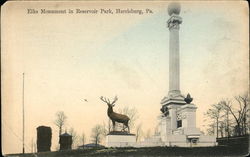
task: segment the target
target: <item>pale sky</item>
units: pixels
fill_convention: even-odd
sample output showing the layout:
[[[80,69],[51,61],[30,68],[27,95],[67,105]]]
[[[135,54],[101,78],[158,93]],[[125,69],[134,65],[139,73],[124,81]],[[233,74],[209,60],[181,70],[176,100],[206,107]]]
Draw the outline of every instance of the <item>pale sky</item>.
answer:
[[[115,111],[126,106],[137,108],[140,118],[136,121],[136,125],[142,123],[145,132],[150,128],[152,133],[158,122],[156,117],[160,115],[161,99],[168,94],[168,65],[169,31],[165,24],[169,17],[167,13],[168,2],[161,1],[147,2],[97,2],[8,2],[2,7],[1,28],[1,44],[2,52],[1,57],[2,69],[2,153],[20,153],[22,149],[22,73],[25,72],[25,135],[26,151],[30,153],[31,140],[36,141],[36,128],[41,125],[51,126],[52,130],[52,151],[58,144],[58,130],[53,123],[56,111],[64,111],[68,118],[66,127],[75,129],[80,136],[84,131],[87,137],[87,142],[91,142],[90,137],[92,127],[97,124],[107,123],[108,118],[106,114],[107,105],[100,101],[99,96],[111,98],[117,95],[119,99],[114,109]],[[205,130],[203,122],[204,118],[203,114],[211,104],[216,103],[224,98],[231,98],[248,90],[249,54],[248,10],[247,3],[241,2],[181,2],[182,8],[180,15],[183,19],[180,29],[180,86],[182,94],[190,93],[194,99],[193,103],[197,106],[197,125],[201,130]],[[114,14],[110,15],[98,14],[27,14],[27,8],[40,9],[99,9],[103,8],[112,9],[150,9],[155,13],[142,15],[134,14]],[[88,103],[82,100],[88,98]]]

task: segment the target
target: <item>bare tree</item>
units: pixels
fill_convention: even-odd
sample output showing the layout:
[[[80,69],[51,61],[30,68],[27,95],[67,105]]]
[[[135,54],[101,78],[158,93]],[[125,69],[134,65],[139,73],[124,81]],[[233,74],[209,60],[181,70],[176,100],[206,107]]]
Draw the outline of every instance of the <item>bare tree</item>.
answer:
[[[240,117],[241,126],[240,127],[241,135],[243,135],[247,134],[248,127],[247,122],[247,121],[249,114],[248,115],[249,111],[249,97],[248,93],[245,93],[244,95],[236,97],[235,98],[238,103],[240,107],[240,110],[238,110]]]
[[[119,113],[127,115],[130,119],[129,124],[128,124],[130,129],[133,129],[135,127],[135,123],[136,121],[139,117],[137,109],[134,107],[135,108],[130,108],[127,106],[122,109],[119,109]]]
[[[78,137],[76,130],[75,132],[74,128],[71,127],[69,130],[69,133],[72,137],[72,148],[75,149],[76,149],[79,144],[79,135]]]
[[[107,133],[111,132],[112,126],[112,122],[110,118],[108,120],[108,126],[106,127],[108,127],[107,131],[109,132]]]
[[[140,140],[143,135],[142,127],[142,123],[141,122],[138,126],[137,124],[136,131],[136,142],[140,141]]]
[[[214,123],[216,127],[217,137],[218,139],[218,133],[219,131],[222,138],[224,135],[228,137],[232,135],[232,125],[234,125],[234,135],[244,135],[248,133],[249,128],[247,120],[249,119],[249,96],[247,92],[246,94],[237,96],[234,97],[234,101],[226,99],[219,102],[219,103],[211,106],[213,107],[209,109],[206,114]],[[215,132],[214,130],[210,128],[210,133]],[[213,123],[209,126],[213,127]],[[234,120],[233,122],[231,119],[232,117]],[[236,102],[237,106],[233,103]]]
[[[93,129],[92,127],[92,132],[91,136],[92,140],[96,145],[96,146],[100,143],[103,136],[105,132],[103,128],[103,126],[98,124],[99,125],[95,125]]]
[[[207,111],[206,116],[210,117],[213,121],[213,119],[215,120],[216,130],[216,136],[218,139],[219,125],[219,121],[220,115],[222,108],[220,104],[214,104],[210,106],[213,108],[211,108]]]
[[[207,131],[208,135],[214,135],[215,133],[215,126],[216,124],[214,120],[212,123],[208,124],[208,128]]]
[[[85,133],[83,132],[81,137],[81,141],[83,146],[84,147],[86,139]]]
[[[231,135],[231,128],[232,122],[230,122],[230,112],[228,107],[226,106],[229,105],[230,105],[231,101],[227,99],[228,100],[224,100],[220,101],[219,105],[220,104],[222,108],[221,124],[221,128],[220,126],[221,130],[223,125],[225,127],[223,128],[226,134],[224,135],[228,137]],[[222,134],[222,131],[221,132]]]
[[[227,108],[230,113],[231,113],[235,120],[236,124],[235,131],[236,131],[236,135],[242,135],[247,134],[248,125],[247,124],[247,118],[249,110],[249,96],[247,92],[246,94],[237,96],[236,95],[235,99],[238,104],[238,105],[237,109],[234,108],[231,102],[222,101],[225,108]]]
[[[112,128],[112,122],[109,118],[108,121],[107,125],[104,121],[103,123],[104,135],[106,135],[111,132]],[[117,125],[120,123],[115,124]]]
[[[67,117],[63,111],[58,111],[56,114],[56,121],[55,119],[54,123],[59,129],[59,137],[62,133],[62,129],[66,122]]]
[[[224,122],[222,121],[219,122],[219,127],[220,137],[224,137],[224,128],[225,130]]]

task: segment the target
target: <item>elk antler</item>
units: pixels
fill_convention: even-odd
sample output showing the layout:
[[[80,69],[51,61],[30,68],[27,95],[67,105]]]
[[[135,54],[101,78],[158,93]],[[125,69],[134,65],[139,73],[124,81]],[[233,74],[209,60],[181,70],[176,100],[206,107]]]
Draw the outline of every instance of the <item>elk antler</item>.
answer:
[[[104,102],[108,104],[110,104],[110,103],[109,99],[104,98],[106,97],[101,96],[100,99]]]
[[[118,99],[116,95],[112,103],[110,103],[110,100],[105,98],[106,97],[101,96],[100,99],[104,102],[110,105],[114,106],[114,104]]]
[[[118,99],[116,95],[112,103],[111,104],[112,106],[116,105],[114,104]]]

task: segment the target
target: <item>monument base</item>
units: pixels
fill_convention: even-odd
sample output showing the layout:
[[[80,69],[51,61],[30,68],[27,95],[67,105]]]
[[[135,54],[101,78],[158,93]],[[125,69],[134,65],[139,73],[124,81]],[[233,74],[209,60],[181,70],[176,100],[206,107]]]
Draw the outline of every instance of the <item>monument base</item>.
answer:
[[[154,136],[147,138],[143,139],[145,140],[137,143],[137,147],[159,147],[164,146],[165,143],[163,142],[162,141],[160,136],[154,135]]]
[[[163,113],[159,118],[160,122],[160,136],[164,146],[168,146],[189,147],[200,147],[215,146],[217,145],[215,136],[211,136],[203,135],[198,127],[197,129],[196,126],[196,109],[197,109],[196,105],[192,104],[193,103],[187,104],[182,104],[182,105],[171,102],[173,100],[169,100],[164,103],[168,104],[164,106],[166,106],[168,113],[168,114]]]
[[[169,135],[168,138],[168,140],[164,142],[165,147],[166,146],[170,146],[187,147],[204,147],[215,146],[217,145],[216,140],[213,136],[202,135],[196,136],[177,135]]]
[[[136,143],[136,138],[135,134],[131,134],[126,132],[119,132],[115,131],[117,132],[112,132],[107,135],[106,138],[106,147],[135,147]]]

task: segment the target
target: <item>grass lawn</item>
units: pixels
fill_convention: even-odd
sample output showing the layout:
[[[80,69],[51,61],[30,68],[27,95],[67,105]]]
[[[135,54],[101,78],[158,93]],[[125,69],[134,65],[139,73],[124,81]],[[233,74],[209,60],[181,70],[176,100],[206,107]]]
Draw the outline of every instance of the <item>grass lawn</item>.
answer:
[[[37,153],[35,154],[39,157],[74,157],[95,156],[125,156],[123,157],[132,156],[193,156],[191,157],[198,156],[247,156],[248,152],[249,152],[248,147],[248,145],[235,145],[233,146],[227,146],[205,147],[195,147],[191,148],[175,147],[155,147],[133,148],[107,148],[97,149],[73,150],[63,151],[51,152],[47,152]],[[15,154],[15,156],[22,157],[35,157],[35,155],[33,154]]]

